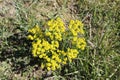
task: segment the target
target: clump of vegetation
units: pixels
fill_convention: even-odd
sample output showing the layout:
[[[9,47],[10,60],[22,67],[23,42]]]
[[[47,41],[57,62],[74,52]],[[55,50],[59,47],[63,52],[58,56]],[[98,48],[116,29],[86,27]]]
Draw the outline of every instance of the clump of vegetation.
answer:
[[[44,68],[44,67],[48,69],[46,70],[55,70],[61,67],[61,65],[65,64],[72,61],[72,59],[76,58],[77,56],[80,52],[80,50],[84,50],[86,45],[85,38],[83,36],[84,32],[83,27],[83,23],[81,21],[77,20],[71,20],[68,26],[65,26],[64,22],[60,19],[62,18],[58,18],[54,20],[53,19],[47,22],[46,26],[40,27],[37,25],[28,31],[30,34],[29,36],[28,34],[28,39],[32,40],[32,53],[34,57],[38,57],[42,60],[41,67]]]

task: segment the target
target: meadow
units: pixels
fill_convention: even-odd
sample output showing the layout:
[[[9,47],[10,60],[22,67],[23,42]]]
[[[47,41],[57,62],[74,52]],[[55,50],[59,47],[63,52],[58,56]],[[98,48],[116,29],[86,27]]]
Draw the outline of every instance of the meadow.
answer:
[[[0,0],[0,80],[120,80],[120,0]],[[29,34],[28,30],[33,28],[35,25],[39,25],[42,29],[44,33],[44,28],[42,28],[46,23],[50,20],[55,19],[60,16],[61,20],[65,23],[65,26],[68,26],[70,20],[77,20],[81,21],[84,25],[83,27],[84,31],[84,36],[86,44],[85,48],[84,50],[80,50],[78,55],[71,61],[67,62],[67,64],[61,66],[60,68],[53,71],[52,70],[48,71],[47,69],[42,69],[40,64],[42,61],[38,57],[34,57],[32,54],[32,41],[27,38]],[[69,42],[67,42],[65,46],[69,47]]]

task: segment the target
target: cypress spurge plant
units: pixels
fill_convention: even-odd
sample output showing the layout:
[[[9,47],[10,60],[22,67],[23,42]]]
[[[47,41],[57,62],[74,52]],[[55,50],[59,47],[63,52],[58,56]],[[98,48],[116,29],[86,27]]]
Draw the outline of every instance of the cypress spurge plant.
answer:
[[[41,67],[42,68],[46,68],[49,72],[49,70],[53,70],[53,71],[59,68],[67,63],[72,61],[73,59],[77,57],[77,56],[80,52],[80,50],[84,50],[86,45],[85,39],[84,36],[83,23],[81,21],[77,20],[71,20],[68,25],[69,26],[65,26],[65,25],[61,18],[57,17],[59,18],[53,19],[49,21],[42,27],[40,27],[37,25],[31,29],[28,30],[29,34],[27,37],[28,37],[28,39],[32,40],[32,53],[34,57],[38,57],[42,60]]]

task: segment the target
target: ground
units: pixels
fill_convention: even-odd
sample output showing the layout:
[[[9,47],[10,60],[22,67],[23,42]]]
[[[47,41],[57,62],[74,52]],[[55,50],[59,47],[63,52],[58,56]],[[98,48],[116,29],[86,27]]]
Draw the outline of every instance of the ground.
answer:
[[[33,79],[31,80],[42,79],[52,79],[75,80],[92,80],[90,79],[96,80],[100,79],[101,80],[119,80],[120,78],[120,45],[120,40],[119,42],[120,36],[120,1],[118,0],[0,0],[0,75],[0,79],[3,80],[13,79],[18,80],[22,80],[27,79],[25,80]],[[64,22],[66,23],[65,26],[72,19],[76,20],[77,19],[83,22],[84,24],[85,35],[87,44],[85,51],[81,52],[79,56],[73,62],[65,66],[60,70],[58,70],[52,73],[53,72],[46,72],[46,70],[42,70],[39,65],[39,60],[35,58],[32,57],[30,49],[30,43],[26,38],[28,29],[33,27],[36,23],[42,26],[45,22],[51,19],[55,19],[57,17],[61,17]]]

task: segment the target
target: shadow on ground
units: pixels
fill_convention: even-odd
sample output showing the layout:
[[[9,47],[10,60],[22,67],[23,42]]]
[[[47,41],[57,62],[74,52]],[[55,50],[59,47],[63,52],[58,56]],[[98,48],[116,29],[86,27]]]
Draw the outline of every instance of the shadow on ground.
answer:
[[[18,73],[22,71],[25,71],[26,70],[28,66],[35,66],[37,63],[39,66],[40,62],[37,58],[33,58],[31,54],[30,47],[31,46],[30,41],[27,40],[24,34],[27,34],[25,33],[19,33],[15,34],[11,36],[8,38],[7,37],[8,45],[6,48],[5,46],[3,50],[2,48],[2,52],[0,56],[0,60],[1,62],[3,61],[7,61],[9,65],[10,64],[12,68],[12,71],[14,71]]]

